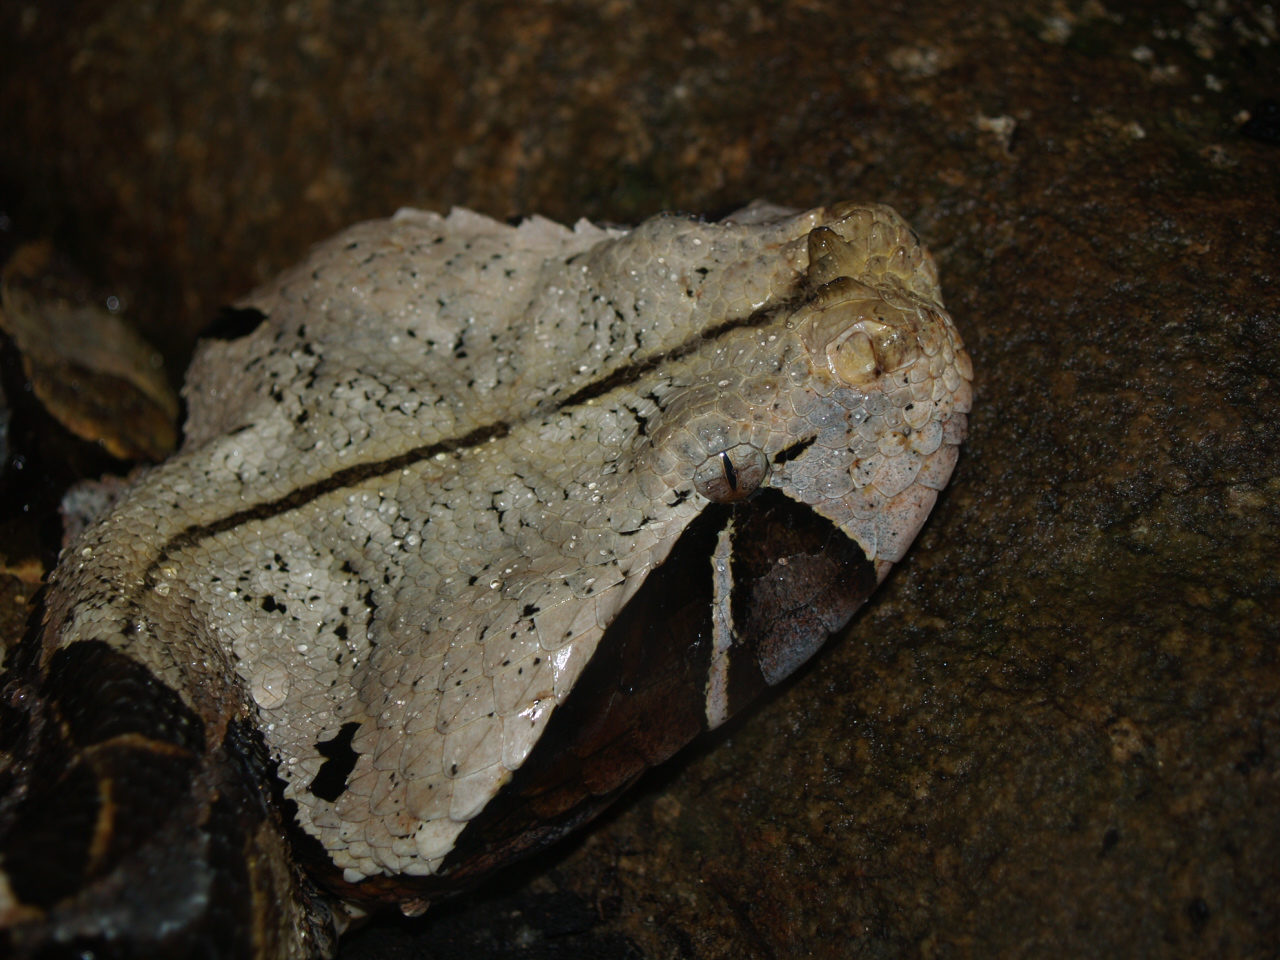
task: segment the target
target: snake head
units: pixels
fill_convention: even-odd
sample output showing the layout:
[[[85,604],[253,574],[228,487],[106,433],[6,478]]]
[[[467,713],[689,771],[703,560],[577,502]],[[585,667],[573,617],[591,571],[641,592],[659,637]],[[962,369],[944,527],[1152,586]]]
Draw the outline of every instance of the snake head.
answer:
[[[828,207],[829,221],[808,232],[807,295],[786,323],[802,343],[810,364],[815,393],[807,418],[817,426],[815,450],[788,461],[770,482],[834,522],[878,563],[881,578],[901,556],[922,525],[954,465],[972,397],[972,365],[958,333],[941,301],[934,262],[910,227],[891,209],[874,205]]]

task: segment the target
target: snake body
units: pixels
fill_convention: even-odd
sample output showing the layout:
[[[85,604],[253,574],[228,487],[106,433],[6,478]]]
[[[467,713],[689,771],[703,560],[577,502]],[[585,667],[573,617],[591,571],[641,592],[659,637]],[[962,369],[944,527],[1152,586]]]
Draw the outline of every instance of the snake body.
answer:
[[[394,904],[412,914],[587,822],[641,774],[796,669],[845,623],[906,550],[950,476],[965,429],[973,372],[957,331],[941,303],[934,264],[906,223],[886,206],[843,204],[797,213],[757,204],[718,223],[662,215],[628,231],[531,219],[513,228],[462,209],[445,216],[414,211],[350,228],[241,304],[200,348],[188,374],[186,442],[68,548],[50,583],[40,628],[17,654],[5,690],[17,732],[0,817],[0,922],[16,957],[88,949],[133,956],[327,956],[350,905]]]

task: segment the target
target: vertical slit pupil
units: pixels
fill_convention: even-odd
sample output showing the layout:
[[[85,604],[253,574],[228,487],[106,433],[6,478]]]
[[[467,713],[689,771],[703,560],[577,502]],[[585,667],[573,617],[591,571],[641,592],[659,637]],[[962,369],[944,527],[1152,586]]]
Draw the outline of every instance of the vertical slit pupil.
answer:
[[[723,469],[725,477],[731,489],[736,491],[738,487],[738,478],[732,462],[727,453],[722,451],[720,455]]]

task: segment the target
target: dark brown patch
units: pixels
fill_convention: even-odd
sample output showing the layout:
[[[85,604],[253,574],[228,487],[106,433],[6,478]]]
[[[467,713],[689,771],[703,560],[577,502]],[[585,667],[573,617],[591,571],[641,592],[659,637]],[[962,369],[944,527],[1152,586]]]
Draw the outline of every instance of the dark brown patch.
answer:
[[[29,690],[23,699],[32,713],[23,717],[21,742],[12,746],[24,765],[15,767],[12,795],[22,798],[4,813],[0,827],[0,849],[17,900],[46,909],[78,893],[96,877],[109,873],[185,802],[204,739],[203,724],[172,690],[157,680],[148,670],[102,642],[86,640],[56,651],[37,695]]]
[[[185,752],[163,750],[142,742],[116,741],[110,745],[88,753],[86,761],[96,772],[98,789],[103,802],[91,873],[105,872],[153,839],[161,825],[177,810],[188,804],[199,759]]]
[[[867,560],[858,544],[813,510],[774,491],[765,491],[753,504],[755,509],[740,512],[735,524],[732,551],[733,592],[732,613],[737,636],[730,659],[730,712],[735,712],[761,692],[761,684],[773,685],[786,678],[815,653],[830,634],[842,628],[877,586],[874,564]]]
[[[155,678],[150,671],[102,641],[81,641],[60,649],[51,657],[44,686],[46,694],[55,702],[76,746],[88,747],[129,733],[170,744],[198,754],[205,750],[204,724],[175,692]]]
[[[204,757],[160,737],[143,735],[136,722],[117,729],[93,720],[92,696],[77,688],[68,691],[82,733],[86,722],[95,742],[82,747],[70,737],[72,725],[60,719],[61,704],[47,699],[35,705],[34,735],[42,742],[23,744],[25,799],[2,816],[0,848],[9,881],[19,902],[48,911],[43,919],[21,920],[7,930],[0,951],[23,960],[84,957],[198,957],[210,960],[282,955],[293,929],[285,911],[295,900],[311,904],[311,895],[290,864],[282,827],[271,803],[273,782],[260,737],[239,722],[231,722],[222,745]],[[159,694],[162,705],[173,693],[157,682],[120,686],[120,670],[112,670],[105,688]],[[313,944],[327,940],[327,910],[313,903],[315,925],[307,931]],[[165,711],[121,703],[123,717],[151,719]],[[171,728],[145,723],[152,735]],[[134,678],[149,674],[138,665]],[[81,683],[94,677],[79,672]]]
[[[189,527],[170,539],[146,571],[149,582],[162,562],[189,546],[246,523],[275,517],[306,505],[327,494],[378,477],[398,472],[414,464],[429,460],[442,453],[447,454],[476,447],[509,434],[512,424],[500,421],[479,427],[466,435],[415,448],[382,460],[352,465],[273,501],[261,503],[205,524]],[[573,407],[604,395],[622,386],[633,384],[650,371],[665,363],[681,359],[713,340],[743,328],[763,326],[774,321],[780,313],[795,306],[794,302],[782,301],[692,335],[687,340],[668,351],[619,368],[584,386],[569,396],[538,412],[539,416]],[[246,322],[259,312],[252,308],[239,312],[247,315]]]
[[[21,803],[17,805],[0,839],[0,851],[13,892],[19,901],[46,909],[75,892],[83,882],[89,866],[90,851],[101,806],[95,773],[85,764],[75,764],[59,773],[52,772],[56,759],[54,763],[38,764],[51,775],[33,783]],[[66,752],[57,752],[56,757],[65,760]]]

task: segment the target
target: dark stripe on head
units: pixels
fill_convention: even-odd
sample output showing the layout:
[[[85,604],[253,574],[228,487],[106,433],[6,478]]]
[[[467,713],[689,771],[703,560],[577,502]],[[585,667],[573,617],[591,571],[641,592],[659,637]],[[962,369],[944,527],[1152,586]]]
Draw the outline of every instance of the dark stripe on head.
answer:
[[[297,489],[277,500],[260,503],[206,524],[189,527],[169,540],[162,551],[148,567],[147,574],[149,580],[160,565],[175,553],[198,542],[249,522],[269,519],[306,505],[328,493],[401,470],[442,453],[450,453],[476,446],[507,434],[509,427],[503,422],[480,428],[460,438],[444,440],[434,444],[416,448],[391,458],[352,466],[337,471],[324,479]]]
[[[622,366],[603,377],[586,385],[553,405],[552,410],[559,411],[600,397],[619,387],[632,385],[648,372],[666,363],[677,361],[690,355],[708,343],[713,342],[736,330],[764,326],[774,321],[783,311],[794,308],[796,304],[790,301],[781,301],[755,311],[747,316],[730,319],[704,331],[697,332],[672,349]]]
[[[148,581],[165,560],[186,547],[246,523],[272,518],[307,505],[325,494],[399,471],[437,456],[469,449],[509,434],[512,424],[500,422],[480,427],[461,437],[444,439],[436,443],[415,448],[397,456],[343,468],[323,479],[299,488],[276,500],[260,503],[206,524],[189,527],[169,540],[157,558],[147,569]],[[736,330],[765,325],[794,304],[784,301],[759,310],[745,317],[728,320],[704,332],[695,334],[673,349],[621,367],[536,413],[540,417],[585,403],[620,387],[635,383],[646,373],[665,363],[681,359],[706,344]]]

